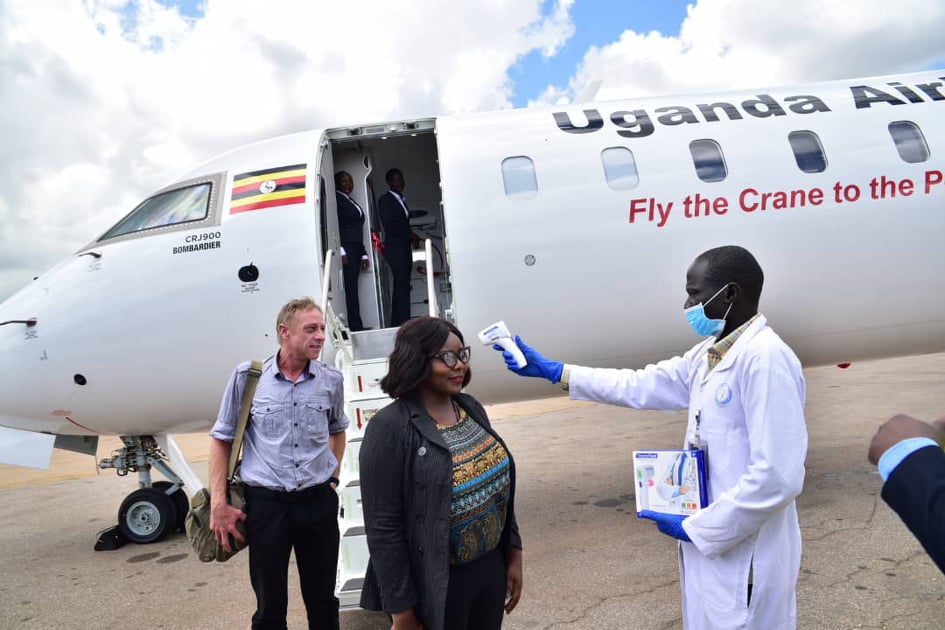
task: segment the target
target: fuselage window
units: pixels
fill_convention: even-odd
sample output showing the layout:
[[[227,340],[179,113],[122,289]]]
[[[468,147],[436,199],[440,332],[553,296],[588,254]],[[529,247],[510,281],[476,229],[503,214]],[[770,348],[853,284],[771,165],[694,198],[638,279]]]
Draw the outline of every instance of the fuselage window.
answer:
[[[517,156],[504,159],[501,163],[505,193],[508,197],[515,199],[522,199],[536,196],[538,189],[537,180],[533,162],[530,158],[523,156]]]
[[[707,139],[701,139],[690,142],[690,151],[697,174],[702,181],[710,183],[723,181],[727,176],[727,169],[721,149],[717,142]]]
[[[804,130],[791,132],[788,137],[798,168],[804,173],[819,173],[825,171],[827,164],[826,157],[818,135],[811,131]]]
[[[635,188],[639,183],[639,177],[633,154],[630,150],[624,147],[613,147],[602,150],[601,158],[607,183],[612,190],[625,190]]]
[[[901,159],[908,163],[919,163],[927,161],[930,157],[930,153],[922,131],[915,123],[907,121],[897,121],[889,124],[888,128]]]
[[[205,219],[208,214],[212,187],[211,183],[207,182],[158,194],[144,201],[102,236],[101,240],[149,229],[174,225]]]

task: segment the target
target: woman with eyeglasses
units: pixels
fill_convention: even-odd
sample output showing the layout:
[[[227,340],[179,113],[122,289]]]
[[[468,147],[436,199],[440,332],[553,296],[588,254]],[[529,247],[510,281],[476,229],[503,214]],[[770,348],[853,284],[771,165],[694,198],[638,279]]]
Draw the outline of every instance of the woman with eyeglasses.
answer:
[[[387,374],[380,382],[382,388],[394,401],[370,419],[360,451],[360,477],[363,511],[370,559],[362,590],[361,607],[391,614],[393,630],[488,630],[501,628],[503,616],[517,606],[522,586],[522,547],[514,512],[515,467],[508,448],[491,426],[484,408],[472,397],[460,392],[470,382],[470,351],[457,327],[444,320],[428,316],[408,320],[398,331]]]

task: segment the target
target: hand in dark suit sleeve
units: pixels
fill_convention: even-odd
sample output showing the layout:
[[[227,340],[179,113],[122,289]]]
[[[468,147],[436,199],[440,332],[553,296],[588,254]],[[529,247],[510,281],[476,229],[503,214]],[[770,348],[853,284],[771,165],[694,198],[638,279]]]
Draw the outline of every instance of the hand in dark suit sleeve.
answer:
[[[945,422],[945,417],[931,423],[927,423],[904,414],[897,414],[881,425],[872,439],[868,453],[868,459],[875,466],[887,451],[901,441],[911,438],[928,438],[932,440],[939,441],[945,438],[942,423]]]
[[[410,570],[410,564],[404,526],[403,480],[405,460],[402,426],[394,417],[376,417],[368,424],[359,454],[360,479],[364,520],[372,566],[377,576],[383,602],[389,612],[399,612],[414,608],[420,600]]]
[[[908,456],[894,469],[882,489],[882,498],[900,517],[940,569],[945,574],[945,451],[935,445],[917,450]]]

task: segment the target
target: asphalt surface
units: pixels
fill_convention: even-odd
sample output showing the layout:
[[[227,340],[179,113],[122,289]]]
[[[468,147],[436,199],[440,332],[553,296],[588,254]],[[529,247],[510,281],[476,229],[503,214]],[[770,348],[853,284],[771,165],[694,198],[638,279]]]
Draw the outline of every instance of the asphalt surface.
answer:
[[[686,422],[682,413],[644,412],[558,400],[490,407],[493,422],[510,446],[518,465],[517,513],[525,547],[525,583],[522,601],[503,626],[508,629],[681,629],[679,586],[674,542],[634,515],[629,453],[635,448],[677,448]],[[894,413],[907,412],[928,419],[945,415],[945,354],[855,364],[848,369],[826,368],[809,369],[807,417],[810,439],[805,488],[798,501],[804,548],[798,591],[799,628],[824,630],[945,628],[945,580],[897,517],[879,498],[881,479],[866,460],[867,445],[877,426]],[[244,553],[225,564],[203,564],[196,560],[181,533],[153,545],[127,545],[115,551],[94,552],[96,532],[113,524],[122,498],[134,488],[134,477],[118,478],[112,471],[94,475],[91,461],[82,460],[81,471],[22,477],[7,467],[0,469],[0,627],[21,629],[122,627],[127,628],[207,629],[248,627],[254,604]],[[370,630],[389,627],[379,615],[356,611],[342,613],[342,629]],[[292,566],[289,628],[305,628],[305,616]],[[205,479],[206,463],[194,467]]]

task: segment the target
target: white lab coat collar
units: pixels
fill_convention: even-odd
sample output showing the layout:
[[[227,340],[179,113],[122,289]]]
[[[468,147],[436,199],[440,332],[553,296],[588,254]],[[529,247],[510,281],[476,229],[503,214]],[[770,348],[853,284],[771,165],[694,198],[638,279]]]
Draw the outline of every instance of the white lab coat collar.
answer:
[[[720,362],[711,372],[707,370],[703,378],[703,380],[711,374],[727,370],[731,367],[737,357],[746,346],[747,342],[767,326],[766,320],[765,316],[759,313],[757,317],[739,337],[731,348],[726,353]]]

